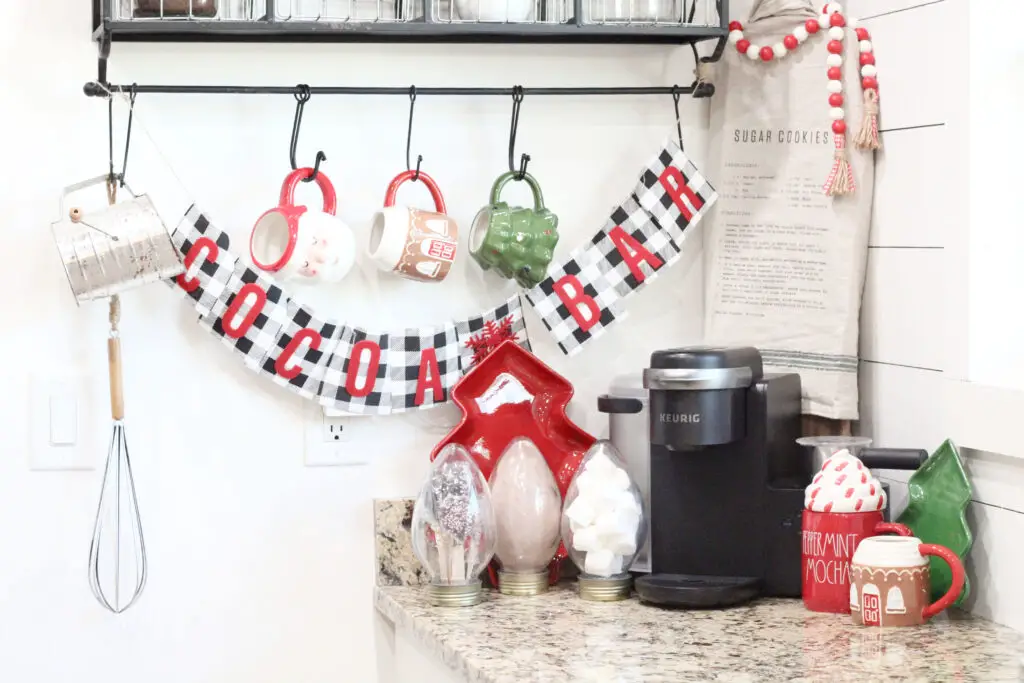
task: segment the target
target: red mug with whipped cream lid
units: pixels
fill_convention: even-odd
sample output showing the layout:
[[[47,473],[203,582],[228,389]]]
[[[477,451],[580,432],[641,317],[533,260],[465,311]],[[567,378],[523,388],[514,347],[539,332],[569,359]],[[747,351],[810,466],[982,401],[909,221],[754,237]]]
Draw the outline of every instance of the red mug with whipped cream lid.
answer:
[[[887,500],[882,484],[862,462],[847,450],[840,450],[826,460],[805,491],[805,508],[802,514],[802,592],[805,606],[814,611],[841,613],[850,613],[850,561],[858,545],[863,539],[885,533],[895,533],[902,536],[910,536],[911,532],[905,525],[886,523],[883,518]]]

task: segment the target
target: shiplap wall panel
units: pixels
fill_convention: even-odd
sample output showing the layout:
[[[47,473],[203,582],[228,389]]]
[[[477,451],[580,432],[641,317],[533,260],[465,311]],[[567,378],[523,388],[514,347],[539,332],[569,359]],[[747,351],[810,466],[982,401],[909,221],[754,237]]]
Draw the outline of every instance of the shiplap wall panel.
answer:
[[[872,437],[876,445],[884,447],[921,448],[933,452],[947,437],[942,427],[943,419],[942,390],[943,374],[939,372],[862,361],[859,376],[861,416],[857,429],[858,433]]]
[[[860,351],[862,359],[887,363],[941,370],[944,362],[944,312],[941,293],[944,288],[944,258],[942,249],[869,249],[865,286],[863,294]]]
[[[974,503],[968,509],[968,523],[974,533],[974,543],[967,561],[967,570],[972,582],[973,591],[966,605],[973,613],[1024,632],[1024,583],[1020,576],[1020,569],[1024,564],[1024,514],[988,504]]]
[[[842,4],[850,15],[857,18],[869,18],[891,13],[905,11],[936,2],[941,2],[945,0],[851,0]]]
[[[950,130],[944,126],[906,129],[883,132],[881,136],[882,148],[876,155],[874,198],[869,244],[873,246],[899,247],[922,246],[932,247],[943,246],[953,221],[948,202],[963,192],[963,188],[956,188],[955,176],[949,172],[948,137]]]
[[[945,97],[961,97],[965,94],[949,87],[947,65],[954,59],[964,59],[963,54],[958,50],[949,48],[956,33],[956,19],[951,2],[945,1],[864,20],[862,25],[871,32],[873,47],[877,60],[880,102],[880,125],[883,130],[941,123],[945,122],[947,111]]]

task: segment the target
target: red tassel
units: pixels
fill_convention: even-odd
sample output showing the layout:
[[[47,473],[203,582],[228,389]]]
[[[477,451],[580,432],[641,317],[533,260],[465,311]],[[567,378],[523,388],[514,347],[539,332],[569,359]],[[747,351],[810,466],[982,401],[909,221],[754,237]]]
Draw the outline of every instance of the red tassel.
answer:
[[[856,188],[852,169],[848,160],[845,135],[834,135],[836,148],[834,158],[834,165],[824,187],[824,193],[829,196],[835,196],[852,194]]]

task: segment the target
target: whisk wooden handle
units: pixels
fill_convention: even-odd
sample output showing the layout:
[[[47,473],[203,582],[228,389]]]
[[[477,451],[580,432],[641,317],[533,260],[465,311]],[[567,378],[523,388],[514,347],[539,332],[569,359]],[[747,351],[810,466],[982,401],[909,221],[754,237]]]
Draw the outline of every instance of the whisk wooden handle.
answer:
[[[108,342],[109,380],[112,418],[117,421],[124,419],[124,400],[122,376],[121,345],[119,337],[110,337]]]

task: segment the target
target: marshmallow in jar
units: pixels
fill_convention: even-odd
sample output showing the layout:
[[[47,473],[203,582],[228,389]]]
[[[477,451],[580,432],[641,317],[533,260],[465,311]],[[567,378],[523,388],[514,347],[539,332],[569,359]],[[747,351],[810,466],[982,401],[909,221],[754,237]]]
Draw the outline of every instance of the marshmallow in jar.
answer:
[[[646,538],[647,524],[643,514],[640,492],[624,465],[620,454],[610,441],[600,440],[588,450],[568,489],[562,513],[562,538],[571,559],[580,570],[579,586],[581,599],[606,601],[624,599],[629,596],[632,580],[628,570]]]

